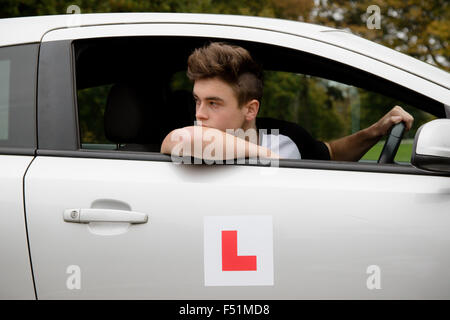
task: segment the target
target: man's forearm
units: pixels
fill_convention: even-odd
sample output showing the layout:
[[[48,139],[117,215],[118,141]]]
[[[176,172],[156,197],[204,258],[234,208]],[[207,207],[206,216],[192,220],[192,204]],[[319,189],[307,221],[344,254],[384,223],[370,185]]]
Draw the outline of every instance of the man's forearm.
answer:
[[[400,106],[396,106],[390,110],[390,111],[374,124],[369,127],[349,136],[327,143],[327,146],[330,150],[330,155],[332,160],[345,161],[357,161],[374,145],[379,141],[382,136],[386,135],[392,126],[402,121],[406,124],[406,131],[410,130],[413,124],[414,118],[401,107]]]
[[[202,149],[198,149],[194,156],[201,158],[219,160],[225,160],[241,158],[278,158],[278,155],[274,154],[271,150],[240,138],[233,135],[214,128],[207,128],[201,137],[197,134],[192,142],[192,146],[197,142],[201,141]],[[215,152],[208,152],[213,149]]]
[[[329,144],[331,160],[342,161],[357,161],[374,145],[380,140],[381,136],[377,132],[373,124],[372,126],[345,137],[329,142],[327,143]]]
[[[242,139],[214,128],[205,128],[197,126],[191,126],[172,131],[164,140],[161,148],[161,152],[167,154],[172,154],[178,156],[193,156],[197,158],[202,158],[210,160],[223,160],[234,159],[242,157],[279,158],[279,156],[275,154],[268,149]]]

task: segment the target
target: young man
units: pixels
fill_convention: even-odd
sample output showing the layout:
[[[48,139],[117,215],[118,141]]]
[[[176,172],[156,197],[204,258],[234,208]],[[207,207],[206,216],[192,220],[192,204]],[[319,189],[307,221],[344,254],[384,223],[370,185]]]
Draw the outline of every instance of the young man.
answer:
[[[195,50],[189,57],[187,76],[194,82],[193,93],[196,104],[196,125],[174,130],[165,137],[161,147],[161,153],[179,156],[190,156],[211,160],[225,160],[243,157],[307,159],[327,159],[345,161],[358,161],[394,124],[405,121],[407,131],[412,127],[413,117],[397,105],[378,121],[369,127],[351,135],[329,142],[317,141],[302,128],[296,124],[272,119],[257,118],[263,91],[262,72],[247,50],[241,47],[217,42]],[[280,130],[276,140],[266,133],[259,134],[259,129],[276,129]]]

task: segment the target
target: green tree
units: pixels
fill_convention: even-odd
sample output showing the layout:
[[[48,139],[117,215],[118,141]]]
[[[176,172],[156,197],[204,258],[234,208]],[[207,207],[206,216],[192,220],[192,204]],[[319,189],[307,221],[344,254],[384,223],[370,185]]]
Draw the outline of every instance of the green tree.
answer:
[[[338,0],[331,1],[320,0],[319,4],[311,15],[310,20],[314,22],[337,28],[347,29],[367,39],[377,42],[421,60],[432,63],[445,70],[450,71],[450,2],[446,0],[434,0],[430,1],[420,0]],[[367,29],[366,22],[368,18],[367,9],[370,5],[378,5],[381,12],[381,29]]]

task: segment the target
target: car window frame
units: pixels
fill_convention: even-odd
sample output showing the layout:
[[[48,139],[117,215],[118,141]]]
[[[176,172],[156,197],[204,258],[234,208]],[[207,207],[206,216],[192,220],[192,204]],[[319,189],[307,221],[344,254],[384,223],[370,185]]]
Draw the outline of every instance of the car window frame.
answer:
[[[150,22],[144,23],[133,23],[98,25],[94,25],[72,28],[60,28],[52,29],[43,36],[41,43],[64,40],[93,39],[98,38],[146,36],[172,36],[218,38],[229,39],[231,34],[233,40],[254,42],[293,49],[300,52],[304,52],[339,62],[375,75],[403,86],[437,101],[448,104],[450,100],[450,91],[442,84],[435,83],[415,74],[413,70],[408,70],[392,65],[388,60],[383,60],[379,57],[375,58],[335,43],[327,38],[331,32],[317,32],[314,37],[296,34],[280,30],[272,29],[268,26],[264,28],[241,25],[226,25],[210,23],[190,23]]]
[[[115,159],[171,162],[171,156],[153,152],[137,152],[117,150],[99,150],[81,149],[79,123],[76,100],[75,69],[75,54],[73,48],[73,39],[47,41],[42,43],[39,61],[40,70],[39,74],[38,109],[38,136],[39,146],[36,155],[49,156],[83,158]],[[336,170],[406,174],[427,175],[450,176],[450,174],[431,172],[416,168],[409,164],[380,164],[357,162],[327,161],[321,160],[299,160],[281,159],[278,167],[285,168],[294,168]],[[49,130],[48,126],[51,122],[59,124],[59,131]],[[265,166],[261,163],[253,164],[247,161],[242,165],[252,165]]]
[[[26,43],[5,46],[1,46],[0,49],[2,56],[6,51],[15,50],[12,60],[16,60],[14,67],[20,66],[20,70],[10,70],[10,91],[9,102],[14,101],[16,105],[10,105],[9,108],[16,108],[20,105],[22,110],[11,113],[12,109],[9,111],[8,115],[10,122],[8,126],[14,128],[14,131],[10,131],[10,135],[4,145],[0,144],[0,154],[11,155],[34,155],[37,147],[36,118],[37,111],[36,96],[37,88],[39,43]],[[21,80],[25,79],[25,83]]]

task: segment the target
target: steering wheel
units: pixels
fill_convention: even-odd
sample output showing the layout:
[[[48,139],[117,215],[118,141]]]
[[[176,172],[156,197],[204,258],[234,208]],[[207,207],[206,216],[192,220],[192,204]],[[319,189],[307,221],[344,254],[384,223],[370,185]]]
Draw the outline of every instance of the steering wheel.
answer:
[[[396,154],[402,139],[405,129],[405,122],[400,122],[391,127],[386,141],[384,145],[378,161],[379,164],[394,163],[394,158]]]

